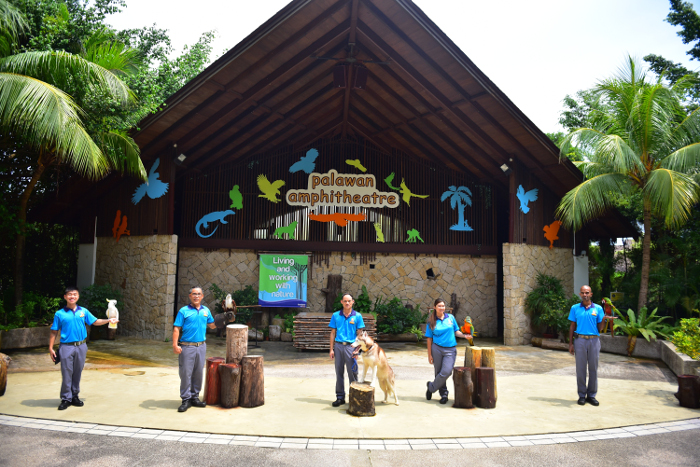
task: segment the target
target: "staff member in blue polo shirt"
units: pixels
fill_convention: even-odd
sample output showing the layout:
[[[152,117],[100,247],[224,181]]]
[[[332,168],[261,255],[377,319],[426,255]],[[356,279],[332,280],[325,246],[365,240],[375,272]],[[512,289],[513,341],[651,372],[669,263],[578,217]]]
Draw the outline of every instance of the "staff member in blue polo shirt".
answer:
[[[207,404],[199,399],[203,378],[203,369],[206,359],[206,328],[215,329],[214,319],[209,309],[201,304],[203,293],[201,287],[192,287],[189,294],[190,304],[180,309],[175,319],[172,339],[174,353],[179,355],[179,375],[181,380],[180,391],[182,403],[177,412],[184,412],[192,406],[204,408]]]
[[[349,294],[344,294],[341,301],[343,309],[333,313],[329,325],[331,329],[330,340],[330,358],[335,360],[336,384],[336,399],[332,404],[333,407],[338,407],[345,404],[344,375],[344,370],[346,368],[350,384],[357,380],[357,372],[353,370],[354,354],[351,345],[359,334],[360,330],[365,328],[364,322],[361,314],[352,309],[354,302],[353,297]]]
[[[430,313],[426,329],[426,336],[429,362],[434,365],[435,377],[433,382],[427,381],[426,399],[431,400],[433,392],[439,391],[441,397],[440,404],[446,404],[448,400],[448,393],[446,382],[453,370],[457,355],[456,344],[456,337],[471,339],[471,334],[465,335],[460,331],[454,316],[445,312],[446,308],[445,300],[436,299],[434,303],[435,310]]]
[[[599,356],[601,345],[599,338],[599,333],[603,326],[603,320],[607,319],[601,306],[592,303],[592,294],[590,286],[584,285],[580,290],[581,303],[571,307],[568,319],[571,323],[569,335],[569,352],[575,356],[578,394],[579,395],[578,404],[583,405],[587,402],[598,407],[599,403],[596,398],[597,392],[597,372]],[[588,368],[588,384],[586,384],[586,374]]]
[[[58,356],[61,366],[62,382],[60,394],[61,400],[58,410],[64,410],[70,405],[81,407],[85,404],[79,398],[81,376],[86,358],[87,348],[86,341],[87,337],[86,324],[100,326],[111,322],[117,323],[119,319],[97,319],[85,308],[78,306],[79,292],[76,287],[69,287],[65,289],[64,298],[66,302],[66,306],[55,313],[49,340],[49,351],[52,361],[56,362],[57,355],[53,348],[57,337],[60,330],[60,344],[58,352]]]

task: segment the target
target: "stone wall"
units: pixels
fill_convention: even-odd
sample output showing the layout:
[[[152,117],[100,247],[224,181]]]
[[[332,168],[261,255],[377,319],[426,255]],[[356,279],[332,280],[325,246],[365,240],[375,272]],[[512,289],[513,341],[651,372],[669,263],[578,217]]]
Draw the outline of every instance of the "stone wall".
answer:
[[[530,343],[533,333],[529,316],[525,314],[525,300],[528,293],[535,287],[537,274],[542,272],[560,279],[565,291],[571,291],[573,287],[573,273],[574,263],[571,249],[565,248],[552,248],[522,244],[511,244],[505,243],[503,247],[504,303],[504,345],[525,345]]]
[[[109,284],[122,290],[124,301],[116,306],[120,313],[119,334],[157,340],[163,340],[172,336],[177,260],[177,236],[162,235],[152,236],[122,236],[117,244],[114,238],[98,237],[97,241],[95,281],[97,285]]]
[[[326,298],[320,289],[326,286],[328,274],[339,274],[343,275],[343,289],[358,296],[364,284],[373,302],[379,295],[389,299],[396,296],[426,312],[436,298],[441,297],[449,303],[451,294],[456,292],[460,305],[456,318],[461,321],[466,315],[470,315],[480,336],[497,337],[496,257],[444,256],[420,256],[414,259],[413,255],[397,254],[377,255],[376,261],[361,265],[359,257],[353,258],[350,253],[330,253],[328,266],[324,263],[310,265],[311,272],[308,285],[308,306],[312,312],[324,311]],[[250,284],[257,289],[259,277],[257,254],[252,250],[233,250],[223,249],[211,251],[183,248],[180,252],[178,284],[178,307],[186,305],[189,288],[196,285],[204,288],[204,304],[213,308],[213,297],[208,289],[213,282],[228,292],[238,290]],[[426,272],[430,267],[437,279],[427,279]],[[371,263],[376,268],[370,269]]]

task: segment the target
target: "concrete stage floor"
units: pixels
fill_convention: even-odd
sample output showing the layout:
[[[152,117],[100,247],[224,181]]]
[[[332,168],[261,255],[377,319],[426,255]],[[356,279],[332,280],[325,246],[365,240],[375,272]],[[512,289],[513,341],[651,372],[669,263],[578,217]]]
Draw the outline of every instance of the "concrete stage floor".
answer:
[[[602,429],[697,418],[700,411],[680,407],[673,394],[678,389],[676,378],[663,362],[601,353],[599,372],[599,407],[577,405],[574,358],[566,352],[545,350],[529,346],[504,346],[490,339],[476,339],[475,345],[496,347],[498,398],[496,409],[452,409],[453,382],[449,379],[450,400],[447,405],[425,399],[425,383],[434,376],[424,344],[382,343],[395,374],[400,405],[382,404],[383,394],[379,387],[375,393],[377,416],[358,418],[346,414],[347,405],[333,408],[335,378],[333,365],[326,352],[299,352],[290,343],[262,342],[259,348],[249,348],[249,354],[263,354],[265,369],[265,405],[251,409],[191,408],[184,415],[175,411],[180,404],[177,359],[170,343],[120,337],[115,341],[94,341],[90,343],[80,394],[86,405],[58,411],[61,372],[51,362],[46,348],[8,352],[12,358],[6,394],[0,398],[0,414],[37,418],[178,431],[278,437],[376,439],[457,438],[531,435]],[[207,356],[225,356],[225,339],[209,336]],[[460,340],[458,366],[464,362],[464,342]]]

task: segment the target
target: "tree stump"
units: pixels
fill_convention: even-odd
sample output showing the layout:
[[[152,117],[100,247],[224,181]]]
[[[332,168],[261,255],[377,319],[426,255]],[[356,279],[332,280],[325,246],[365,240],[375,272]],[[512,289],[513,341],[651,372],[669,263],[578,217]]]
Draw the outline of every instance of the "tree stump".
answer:
[[[476,369],[482,366],[482,348],[475,346],[467,346],[465,353],[465,359],[464,366],[471,369],[471,378],[473,382],[476,382]]]
[[[247,355],[242,358],[241,363],[241,377],[240,396],[239,403],[241,407],[256,407],[264,404],[264,383],[263,360],[263,356],[257,355]]]
[[[350,384],[349,397],[349,406],[347,413],[351,415],[360,417],[375,416],[375,401],[374,397],[375,389],[368,384],[362,383],[354,382]]]
[[[327,279],[327,287],[320,290],[326,295],[326,300],[325,313],[331,313],[338,311],[333,309],[333,304],[336,298],[342,291],[342,275],[330,274]]]
[[[224,408],[231,408],[239,406],[240,394],[241,369],[238,364],[230,363],[220,363],[218,366],[218,371],[220,379],[221,389],[220,405]]]
[[[240,364],[243,357],[247,355],[248,339],[248,325],[232,324],[226,327],[226,342],[227,346],[226,359],[226,363],[233,363]]]
[[[206,371],[204,395],[205,401],[208,405],[218,405],[220,401],[221,389],[221,382],[218,368],[220,364],[225,363],[225,359],[221,357],[211,357],[206,359]]]
[[[114,329],[108,327],[106,330],[106,336],[107,340],[116,340],[117,330],[116,328]]]
[[[495,408],[496,404],[495,389],[495,370],[492,368],[481,367],[476,369],[476,381],[474,395],[474,404],[480,408]]]
[[[494,368],[494,396],[497,400],[497,389],[496,366],[496,359],[495,348],[491,347],[482,347],[481,367]]]
[[[679,400],[679,406],[689,408],[700,408],[700,376],[690,375],[679,375],[678,377],[679,391],[673,395]]]
[[[473,397],[474,385],[471,376],[471,369],[467,367],[455,367],[453,373],[453,379],[455,392],[453,408],[473,408]]]
[[[7,382],[7,377],[9,357],[4,354],[0,353],[0,396],[3,396],[6,390]]]

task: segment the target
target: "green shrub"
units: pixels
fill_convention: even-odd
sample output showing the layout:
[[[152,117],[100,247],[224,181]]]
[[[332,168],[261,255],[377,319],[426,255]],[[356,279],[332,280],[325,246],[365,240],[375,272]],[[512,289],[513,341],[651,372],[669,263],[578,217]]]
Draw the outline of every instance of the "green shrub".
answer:
[[[372,303],[369,296],[368,292],[365,286],[363,284],[361,294],[357,298],[354,305],[354,309],[362,314],[367,314],[371,313],[372,307]]]
[[[291,313],[285,316],[284,327],[284,332],[289,332],[295,335],[294,330],[294,315],[295,314]]]
[[[0,302],[0,316],[2,320],[2,324],[0,324],[0,330],[6,330],[24,327],[32,327],[50,324],[53,320],[54,313],[62,306],[62,298],[58,297],[50,297],[31,292],[25,292],[21,304],[13,309],[6,310],[1,299]]]
[[[419,328],[424,322],[425,318],[420,312],[418,307],[414,308],[409,308],[404,305],[398,297],[394,297],[391,301],[387,302],[380,297],[375,300],[374,311],[376,313],[377,325],[377,331],[381,333],[392,334],[398,334],[410,332],[413,327]]]
[[[666,337],[663,333],[663,325],[662,321],[670,318],[665,316],[661,317],[656,315],[658,309],[654,309],[652,313],[647,316],[647,308],[643,307],[636,316],[633,310],[629,309],[626,316],[621,312],[615,310],[619,317],[614,324],[615,331],[620,330],[626,335],[631,337],[642,336],[648,341],[652,338],[657,340],[657,334]]]
[[[700,359],[700,319],[696,318],[689,319],[681,319],[681,329],[673,334],[672,341],[677,350],[696,360]]]
[[[258,291],[253,288],[252,286],[248,285],[244,289],[232,292],[232,298],[235,302],[237,307],[243,306],[254,305],[258,305]],[[214,313],[217,314],[222,312],[221,302],[223,301],[228,293],[213,283],[209,288],[213,295],[216,302],[214,305]],[[245,324],[250,321],[254,313],[254,308],[238,308],[236,314],[235,322],[241,324]]]
[[[108,305],[107,300],[117,300],[117,308],[119,309],[123,301],[123,294],[117,289],[108,284],[100,286],[93,284],[80,291],[80,298],[78,304],[86,308],[98,319],[105,319]]]
[[[536,287],[528,293],[525,302],[525,308],[526,312],[532,319],[533,324],[537,326],[545,326],[555,333],[563,332],[565,336],[570,324],[568,317],[571,306],[581,301],[576,295],[568,299],[560,280],[555,277],[547,275],[543,273],[538,273],[536,280]]]

